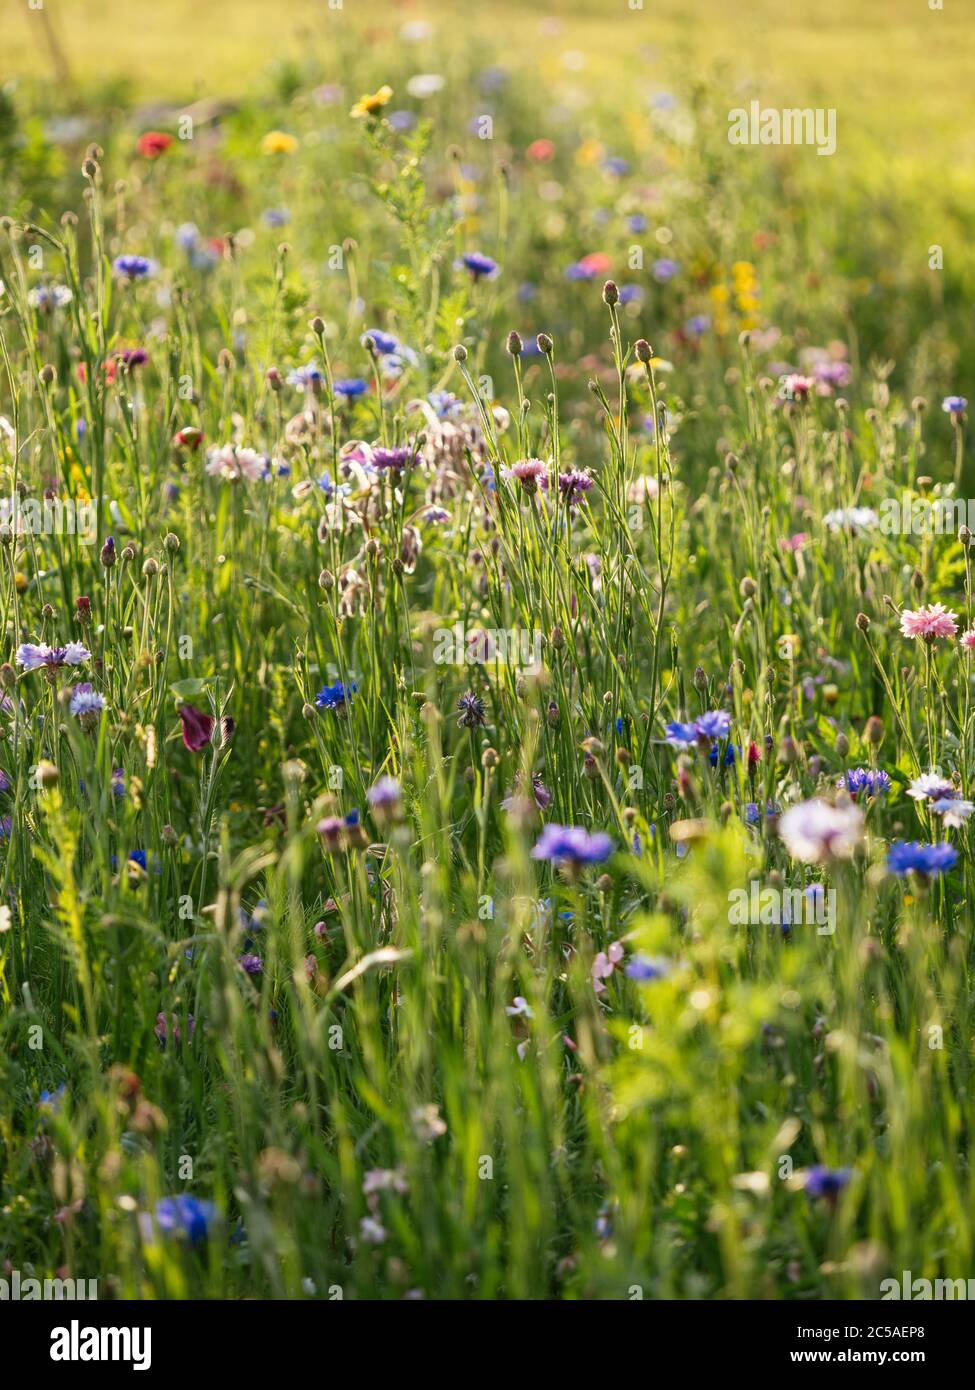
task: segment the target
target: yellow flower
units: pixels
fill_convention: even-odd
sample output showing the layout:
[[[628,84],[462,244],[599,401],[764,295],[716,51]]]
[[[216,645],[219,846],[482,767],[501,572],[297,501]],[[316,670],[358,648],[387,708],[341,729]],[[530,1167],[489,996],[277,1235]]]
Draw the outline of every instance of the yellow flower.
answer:
[[[578,164],[583,167],[590,167],[599,162],[605,156],[605,146],[600,142],[594,139],[586,139],[577,149],[575,157]]]
[[[350,115],[354,118],[362,118],[376,115],[389,101],[394,93],[388,85],[384,85],[376,93],[362,95],[351,109]]]
[[[298,147],[298,140],[292,135],[286,132],[275,130],[265,135],[261,143],[262,152],[266,154],[288,154],[294,152]]]
[[[15,582],[18,593],[24,593],[29,586],[29,582],[26,576],[21,572],[17,572],[15,578]]]

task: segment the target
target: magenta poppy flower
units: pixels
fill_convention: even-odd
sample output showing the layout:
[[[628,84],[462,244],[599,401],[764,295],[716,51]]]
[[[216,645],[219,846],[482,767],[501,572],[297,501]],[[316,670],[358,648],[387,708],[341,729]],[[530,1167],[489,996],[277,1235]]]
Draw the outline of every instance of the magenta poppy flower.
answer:
[[[202,751],[210,741],[215,722],[213,717],[190,705],[182,705],[178,711],[182,722],[183,743],[190,751],[197,752]]]

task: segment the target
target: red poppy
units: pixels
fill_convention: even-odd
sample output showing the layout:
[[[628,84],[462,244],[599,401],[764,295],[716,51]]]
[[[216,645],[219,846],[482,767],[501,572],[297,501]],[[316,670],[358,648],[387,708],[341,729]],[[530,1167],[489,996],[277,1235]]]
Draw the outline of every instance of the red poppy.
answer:
[[[606,253],[594,252],[582,257],[578,264],[593,274],[603,274],[609,271],[612,265],[611,259]]]
[[[162,155],[173,143],[173,137],[167,133],[156,131],[149,131],[140,136],[136,144],[137,151],[141,156],[150,159],[155,159]]]
[[[184,745],[191,751],[196,752],[202,751],[210,741],[215,721],[213,717],[190,705],[182,705],[178,711],[182,722],[182,733]]]
[[[547,162],[554,157],[556,150],[554,142],[546,138],[541,138],[534,141],[527,147],[526,154],[529,159],[536,162]]]

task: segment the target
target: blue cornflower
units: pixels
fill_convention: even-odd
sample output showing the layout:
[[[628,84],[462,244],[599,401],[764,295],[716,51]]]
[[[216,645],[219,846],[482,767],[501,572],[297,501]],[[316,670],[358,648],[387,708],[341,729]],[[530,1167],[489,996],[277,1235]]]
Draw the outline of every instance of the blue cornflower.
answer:
[[[269,227],[274,229],[283,227],[289,223],[291,216],[289,210],[283,207],[272,207],[264,210],[262,214],[262,221]]]
[[[455,269],[466,269],[475,281],[481,278],[493,278],[499,273],[499,265],[490,257],[478,252],[472,252],[462,255],[455,263]]]
[[[53,1092],[46,1089],[41,1092],[37,1101],[38,1109],[48,1113],[58,1113],[63,1100],[65,1091],[65,1084],[63,1081]]]
[[[670,722],[665,727],[665,733],[667,737],[667,741],[673,745],[692,744],[698,742],[699,734],[696,724],[690,723]]]
[[[951,415],[959,415],[965,412],[967,405],[967,399],[962,396],[947,396],[943,401],[942,406],[943,410]]]
[[[155,274],[158,268],[156,262],[148,258],[137,255],[121,255],[113,260],[113,269],[117,275],[131,281],[148,278]]]
[[[576,865],[602,863],[609,857],[613,849],[612,837],[603,832],[591,833],[582,827],[568,827],[547,823],[531,853],[532,858],[558,863]]]
[[[947,843],[922,844],[918,842],[895,841],[891,846],[887,858],[887,867],[893,873],[899,876],[903,876],[913,871],[925,876],[935,876],[951,869],[957,861],[958,853],[954,846]]]
[[[725,767],[733,765],[735,761],[741,754],[741,746],[728,743],[721,758],[722,764]],[[717,766],[719,761],[719,751],[716,746],[711,748],[709,755],[709,762],[711,766]]]
[[[850,1168],[832,1169],[824,1165],[816,1165],[808,1170],[805,1176],[804,1189],[811,1197],[835,1200],[850,1181],[853,1172]]]
[[[371,342],[376,352],[381,355],[395,354],[399,347],[398,341],[394,336],[379,329],[370,329],[363,336],[362,340],[364,345]]]
[[[351,682],[347,685],[340,681],[333,685],[324,687],[317,693],[315,702],[318,708],[339,711],[343,711],[348,704],[350,704],[358,689],[356,682]]]
[[[652,982],[665,978],[670,974],[672,967],[671,962],[663,958],[646,956],[638,954],[627,963],[625,970],[627,977],[642,983]]]
[[[427,399],[438,418],[443,419],[455,418],[463,412],[463,404],[456,395],[448,391],[442,390],[429,393]]]
[[[324,384],[325,379],[323,371],[317,363],[311,362],[294,369],[288,374],[287,382],[301,391],[308,389],[317,390]]]
[[[367,392],[367,382],[361,378],[340,379],[334,382],[334,393],[351,400]]]
[[[105,707],[106,703],[105,697],[94,690],[90,682],[77,684],[73,689],[70,700],[69,709],[71,714],[82,719],[97,717]]]
[[[185,1239],[193,1246],[206,1240],[217,1217],[217,1209],[213,1203],[184,1194],[174,1197],[164,1198],[157,1202],[155,1210],[155,1221],[158,1228],[164,1235],[175,1235]]]
[[[724,711],[707,711],[694,722],[700,736],[712,739],[724,737],[729,733],[731,725],[730,716]]]
[[[890,777],[883,771],[860,767],[853,769],[847,769],[844,775],[837,784],[841,788],[845,788],[854,799],[860,792],[864,792],[867,797],[873,797],[887,792],[891,784]]]

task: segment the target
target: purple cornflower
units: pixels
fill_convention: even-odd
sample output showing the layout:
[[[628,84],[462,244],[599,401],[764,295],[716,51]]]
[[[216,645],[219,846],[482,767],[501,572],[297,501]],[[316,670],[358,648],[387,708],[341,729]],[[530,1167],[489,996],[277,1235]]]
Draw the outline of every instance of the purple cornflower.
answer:
[[[79,642],[70,642],[64,646],[52,647],[46,644],[21,644],[16,653],[16,662],[27,670],[36,670],[42,667],[54,669],[67,665],[78,665],[90,659],[91,653]]]
[[[530,857],[559,864],[577,865],[603,863],[613,851],[612,837],[603,832],[591,833],[582,827],[568,827],[555,824],[546,824],[532,852]]]
[[[387,775],[380,778],[366,793],[366,801],[373,811],[388,812],[397,809],[400,803],[401,791],[400,784],[394,777]]]
[[[579,470],[572,470],[568,472],[559,474],[558,483],[560,491],[572,507],[577,505],[583,500],[584,496],[593,486],[595,480],[587,471]]]
[[[391,448],[381,447],[372,448],[371,461],[375,468],[382,471],[387,470],[399,471],[406,467],[414,458],[413,449],[409,446],[399,446]]]
[[[666,283],[675,277],[681,269],[680,263],[670,258],[660,258],[653,262],[651,270],[654,279],[659,283]]]
[[[462,255],[455,263],[455,269],[464,269],[468,271],[474,281],[484,278],[494,278],[499,272],[499,265],[490,257],[478,252],[473,252]]]
[[[485,722],[486,716],[484,703],[474,691],[468,690],[458,699],[458,726],[472,729],[482,726]]]
[[[261,956],[253,953],[247,953],[239,956],[239,963],[242,969],[248,974],[255,977],[263,972],[263,961]]]
[[[893,873],[899,876],[904,876],[913,871],[924,877],[936,876],[951,869],[958,860],[958,852],[954,846],[944,842],[931,844],[923,844],[916,842],[895,841],[891,846],[887,858],[887,867]]]

